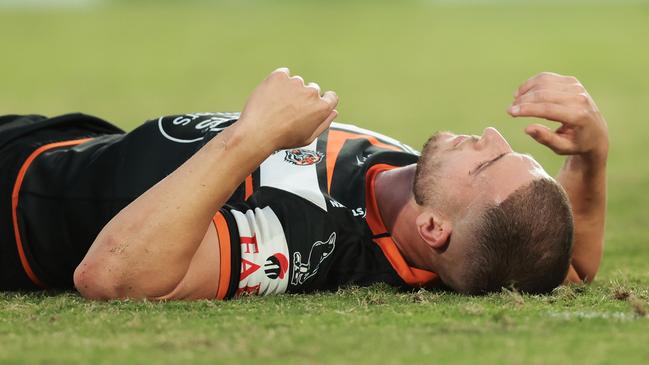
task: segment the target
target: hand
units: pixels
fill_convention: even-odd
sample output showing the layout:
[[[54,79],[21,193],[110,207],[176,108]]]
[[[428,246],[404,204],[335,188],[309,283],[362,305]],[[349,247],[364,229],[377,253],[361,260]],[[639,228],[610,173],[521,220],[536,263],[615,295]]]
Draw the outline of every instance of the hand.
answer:
[[[579,155],[586,157],[606,158],[608,151],[608,135],[607,124],[593,100],[582,85],[576,78],[547,72],[543,72],[531,78],[519,87],[515,94],[515,100],[508,109],[508,113],[514,117],[533,117],[542,118],[561,123],[560,127],[554,131],[542,124],[530,124],[525,128],[525,132],[537,141],[551,149],[559,155]]]
[[[247,131],[263,138],[266,143],[270,142],[275,150],[278,149],[304,146],[309,144],[328,127],[337,115],[335,108],[339,100],[335,92],[327,91],[321,96],[319,85],[312,82],[305,85],[303,79],[299,76],[290,77],[288,68],[279,68],[270,74],[251,94],[241,114],[239,123],[247,127]]]

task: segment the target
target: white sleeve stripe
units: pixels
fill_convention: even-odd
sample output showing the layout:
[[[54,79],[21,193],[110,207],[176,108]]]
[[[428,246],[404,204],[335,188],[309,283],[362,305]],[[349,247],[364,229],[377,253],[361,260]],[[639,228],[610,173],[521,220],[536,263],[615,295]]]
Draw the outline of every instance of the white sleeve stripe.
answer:
[[[265,295],[283,293],[287,290],[290,275],[289,254],[287,240],[280,221],[269,206],[262,209],[258,208],[244,212],[230,210],[236,222],[240,238],[241,264],[240,279],[237,294],[244,292]]]

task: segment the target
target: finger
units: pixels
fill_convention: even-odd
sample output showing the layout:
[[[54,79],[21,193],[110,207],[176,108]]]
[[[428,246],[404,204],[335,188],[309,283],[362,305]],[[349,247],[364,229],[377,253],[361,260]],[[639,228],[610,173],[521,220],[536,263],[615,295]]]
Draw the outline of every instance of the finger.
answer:
[[[330,113],[324,121],[323,121],[309,138],[308,143],[310,143],[316,138],[320,135],[328,128],[329,128],[334,119],[336,118],[338,114],[337,110],[333,109]]]
[[[540,85],[557,84],[563,84],[578,83],[577,79],[571,76],[566,76],[551,72],[543,72],[534,76],[529,79],[518,88],[514,95],[516,97],[525,93],[532,89],[536,86]]]
[[[531,77],[522,84],[519,87],[516,91],[514,95],[515,97],[519,95],[523,94],[529,91],[535,84],[546,82],[559,76],[558,74],[550,72],[542,72]]]
[[[285,67],[282,67],[278,68],[271,73],[271,75],[275,74],[276,75],[280,75],[289,77],[290,76],[290,72],[289,68]]]
[[[319,85],[317,83],[313,82],[309,82],[306,86],[307,87],[312,88],[316,90],[318,95],[322,94],[321,93],[321,90]]]
[[[544,89],[540,90],[530,91],[516,98],[513,105],[525,103],[551,103],[567,105],[588,105],[588,95],[584,93],[573,93],[561,91],[554,89]]]
[[[586,112],[585,109],[581,109],[552,103],[523,103],[513,105],[507,110],[510,115],[514,117],[535,117],[572,125],[577,125]]]
[[[587,93],[585,89],[582,85],[578,83],[573,84],[567,83],[562,84],[540,84],[536,85],[527,91],[515,97],[517,99],[532,92],[547,91],[549,90],[575,94]]]
[[[326,125],[325,126],[323,129],[324,132],[324,129],[328,128],[333,121],[338,115],[338,113],[336,109],[335,109],[331,111],[331,112],[328,116],[323,122],[322,125]]]
[[[555,152],[561,154],[569,153],[574,147],[573,143],[565,138],[562,137],[557,134],[548,127],[540,124],[532,124],[525,127],[525,132],[539,143],[544,145],[551,149]]]
[[[540,82],[528,86],[525,90],[520,92],[516,92],[514,96],[515,99],[519,97],[528,93],[537,91],[542,90],[553,90],[566,92],[581,93],[586,91],[581,84],[577,82],[573,83],[569,82]]]
[[[339,99],[338,95],[333,91],[326,91],[322,97],[322,101],[323,99],[328,105],[331,110],[332,110],[338,105]]]
[[[579,83],[577,79],[571,76],[566,76],[551,72],[543,72],[536,75],[529,79],[518,88],[514,95],[515,97],[523,94],[533,89],[543,86],[567,84],[574,84]]]
[[[290,81],[291,80],[301,86],[304,86],[304,80],[301,76],[297,75],[290,77]]]

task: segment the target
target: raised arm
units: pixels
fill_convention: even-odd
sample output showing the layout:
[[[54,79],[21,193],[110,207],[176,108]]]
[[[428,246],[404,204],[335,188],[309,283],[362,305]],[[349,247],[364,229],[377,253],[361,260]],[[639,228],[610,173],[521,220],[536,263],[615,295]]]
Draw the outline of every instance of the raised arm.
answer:
[[[556,179],[567,192],[573,210],[574,222],[574,242],[571,268],[566,279],[571,282],[592,281],[597,273],[601,261],[604,242],[606,207],[606,166],[609,146],[607,124],[590,95],[576,78],[545,72],[531,78],[516,90],[514,103],[508,110],[509,114],[515,117],[538,117],[561,123],[560,127],[554,131],[547,127],[539,124],[532,124],[525,127],[525,132],[537,141],[560,155],[568,156]]]
[[[205,259],[209,246],[205,242],[215,238],[208,229],[212,218],[228,199],[240,183],[267,157],[277,149],[307,145],[329,126],[336,115],[337,95],[330,91],[321,96],[319,86],[313,83],[306,85],[299,76],[290,77],[288,69],[279,69],[272,73],[254,90],[244,108],[239,121],[214,138],[171,174],[148,190],[120,212],[103,228],[75,273],[75,286],[86,297],[98,299],[121,298],[169,298],[181,290],[183,297],[199,298],[210,292],[201,287],[201,275],[190,274],[207,271],[218,274],[218,260],[214,262]]]

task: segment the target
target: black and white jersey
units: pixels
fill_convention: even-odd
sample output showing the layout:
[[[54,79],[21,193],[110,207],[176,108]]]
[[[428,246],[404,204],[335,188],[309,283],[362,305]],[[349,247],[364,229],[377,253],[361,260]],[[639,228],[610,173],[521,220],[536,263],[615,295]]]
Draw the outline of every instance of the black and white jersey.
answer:
[[[227,234],[232,247],[230,266],[237,265],[230,277],[242,276],[246,284],[233,290],[254,286],[262,270],[249,275],[251,262],[263,269],[263,273],[281,279],[280,287],[263,289],[259,280],[260,293],[309,291],[319,289],[330,289],[345,283],[365,284],[378,281],[416,286],[430,283],[436,275],[408,267],[383,227],[377,214],[368,215],[368,202],[373,199],[372,189],[367,184],[372,171],[406,165],[417,162],[417,151],[388,137],[349,125],[335,123],[309,146],[277,151],[267,158],[241,185],[228,200],[228,209],[222,211],[220,226],[238,234]],[[183,163],[213,137],[237,121],[237,113],[193,113],[152,119],[127,134],[97,118],[81,114],[73,114],[50,119],[38,116],[4,117],[0,130],[1,169],[0,194],[7,196],[0,207],[0,234],[13,239],[1,245],[19,260],[20,266],[34,287],[71,288],[73,272],[104,225],[123,208]],[[246,226],[244,222],[257,222],[270,208],[282,228],[286,247],[273,258],[247,256],[248,240],[259,235],[255,224]],[[351,269],[350,251],[371,262],[372,276]],[[331,261],[326,250],[336,245],[346,248],[331,252]],[[345,263],[340,266],[330,266],[329,261]]]
[[[265,295],[281,293],[299,293],[335,289],[346,284],[366,285],[376,282],[384,282],[398,286],[405,285],[379,247],[372,240],[372,235],[360,216],[354,216],[350,210],[333,204],[331,199],[325,200],[326,210],[292,193],[274,188],[262,187],[245,202],[223,208],[215,219],[221,247],[221,276],[226,276],[230,287],[222,287],[216,297],[227,298],[245,293]],[[228,257],[222,247],[228,243],[237,257]],[[220,214],[227,225],[220,224]]]
[[[267,186],[296,193],[324,209],[325,203],[322,193],[328,194],[347,207],[362,208],[362,199],[358,199],[363,178],[362,172],[368,158],[378,153],[391,151],[397,153],[391,158],[401,165],[417,162],[418,152],[405,144],[384,135],[348,124],[332,123],[331,127],[323,133],[308,146],[277,151],[266,159],[257,170],[250,174],[232,197],[231,201],[244,201],[260,187]],[[142,129],[150,140],[147,144],[162,144],[184,156],[191,155],[207,141],[238,120],[239,113],[193,113],[189,114],[162,117],[148,122],[132,132]],[[134,161],[138,167],[147,163]]]
[[[283,293],[303,293],[321,290],[333,290],[345,285],[357,285],[364,286],[380,282],[399,287],[419,287],[433,284],[437,278],[436,274],[410,267],[403,258],[383,225],[372,193],[373,179],[377,173],[393,167],[386,165],[368,170],[368,192],[365,196],[370,199],[365,217],[355,213],[326,194],[322,195],[324,199],[324,207],[289,192],[269,187],[261,187],[245,202],[225,207],[213,218],[219,238],[221,258],[220,281],[229,285],[220,285],[217,294],[218,300],[246,294],[265,295]]]

